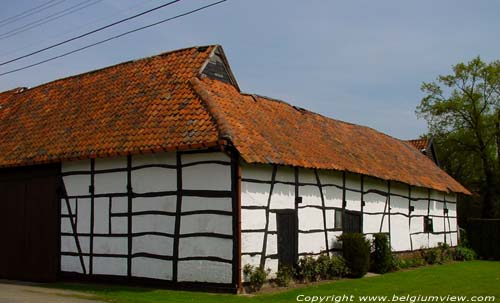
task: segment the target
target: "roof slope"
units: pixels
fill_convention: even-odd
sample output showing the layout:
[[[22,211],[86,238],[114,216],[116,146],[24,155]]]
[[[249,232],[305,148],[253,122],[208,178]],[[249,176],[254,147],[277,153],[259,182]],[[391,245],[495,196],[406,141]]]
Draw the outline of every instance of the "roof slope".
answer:
[[[312,112],[294,107],[284,102],[259,96],[242,94],[232,86],[222,82],[205,78],[192,80],[193,86],[198,93],[208,104],[211,110],[215,109],[215,117],[220,127],[231,140],[245,161],[252,163],[271,163],[312,168],[347,171],[439,190],[466,193],[470,192],[438,167],[428,158],[408,143],[394,138],[367,127],[352,124],[328,118]]]
[[[419,139],[407,140],[407,142],[411,144],[420,151],[425,151],[425,150],[429,145],[429,140],[425,138],[421,138],[423,139]]]
[[[162,149],[195,148],[202,145],[216,145],[219,139],[217,128],[202,102],[193,92],[188,81],[191,77],[196,77],[216,46],[184,49],[125,63],[48,83],[13,95],[6,92],[0,95],[0,139],[0,166],[22,165],[88,157],[100,157]],[[3,94],[9,94],[10,98],[2,102]]]
[[[398,140],[369,128],[335,120],[274,100],[263,97],[241,94],[220,46],[208,46],[184,49],[125,63],[48,83],[28,90],[12,90],[0,94],[0,167],[17,166],[93,157],[101,157],[181,149],[196,149],[231,144],[235,146],[244,160],[250,163],[281,164],[311,168],[343,170],[443,191],[469,193],[466,189],[440,169],[430,160],[407,142]],[[210,75],[223,81],[210,79],[204,75]]]

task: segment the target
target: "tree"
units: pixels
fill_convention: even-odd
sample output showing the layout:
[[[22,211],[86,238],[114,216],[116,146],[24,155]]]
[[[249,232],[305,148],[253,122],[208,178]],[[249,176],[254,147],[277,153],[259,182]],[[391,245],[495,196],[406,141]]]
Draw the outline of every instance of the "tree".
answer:
[[[425,119],[428,123],[430,134],[437,138],[438,144],[447,152],[445,168],[453,176],[481,195],[482,199],[482,217],[487,218],[493,217],[495,213],[495,202],[500,194],[497,188],[498,182],[498,171],[500,167],[500,61],[495,61],[488,64],[477,57],[465,64],[460,63],[452,67],[453,73],[449,75],[439,76],[435,82],[423,83],[420,89],[426,94],[417,108],[417,116]]]

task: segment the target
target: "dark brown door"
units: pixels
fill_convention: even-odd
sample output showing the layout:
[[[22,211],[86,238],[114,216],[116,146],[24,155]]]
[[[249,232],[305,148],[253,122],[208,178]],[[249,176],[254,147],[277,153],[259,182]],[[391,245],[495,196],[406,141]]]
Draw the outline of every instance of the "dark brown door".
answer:
[[[292,211],[285,211],[277,213],[277,226],[278,248],[278,253],[279,267],[283,266],[287,266],[292,267],[296,264],[297,260],[297,237],[298,233],[297,226],[297,219],[295,211],[291,210]]]
[[[35,281],[54,281],[57,277],[59,262],[58,258],[59,244],[59,207],[57,195],[58,166],[34,166],[32,167],[0,170],[0,230],[3,236],[0,252],[0,278]]]
[[[343,226],[343,232],[348,233],[361,233],[362,231],[361,224],[362,226],[361,218],[361,214],[360,212],[352,211],[348,211],[346,210],[344,215]]]

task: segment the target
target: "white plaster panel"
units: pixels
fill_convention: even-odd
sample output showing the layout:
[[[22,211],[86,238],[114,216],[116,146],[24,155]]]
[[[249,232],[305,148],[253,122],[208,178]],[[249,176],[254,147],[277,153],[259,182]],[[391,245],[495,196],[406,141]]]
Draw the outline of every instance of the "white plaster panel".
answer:
[[[339,241],[338,240],[338,236],[340,236],[342,235],[342,231],[331,231],[327,232],[329,244],[329,248],[338,248],[338,249],[342,248],[341,242]]]
[[[248,205],[257,206],[267,206],[270,188],[270,184],[255,183],[247,182],[241,182],[241,202],[243,206],[250,206]]]
[[[295,208],[295,187],[292,185],[281,184],[277,183],[274,187],[271,199],[271,209],[291,209]]]
[[[279,166],[277,170],[276,179],[276,181],[286,182],[290,182],[294,183],[295,182],[295,178],[294,169],[290,167],[286,166]]]
[[[218,164],[200,164],[195,166],[184,167],[182,170],[182,182],[184,189],[201,190],[231,190],[231,167]]]
[[[157,192],[168,191],[173,191],[177,190],[177,173],[176,169],[165,168],[159,167],[146,167],[148,168],[136,169],[132,171],[132,187],[134,192],[139,193]]]
[[[76,206],[76,198],[70,198],[68,200],[70,208],[71,211],[73,215],[75,214]],[[65,214],[65,215],[69,214],[69,212],[67,208],[66,199],[61,199],[61,214]]]
[[[127,184],[127,172],[115,172],[113,173],[109,173],[95,174],[94,178],[95,194],[121,193],[127,192],[126,186]]]
[[[73,236],[61,236],[61,251],[66,252],[78,252],[78,251],[75,240]],[[78,238],[80,245],[80,247],[83,253],[89,253],[89,237],[85,236],[79,236]]]
[[[299,183],[308,183],[317,184],[317,180],[315,175],[314,170],[310,169],[299,168],[299,176],[298,174],[299,179]]]
[[[444,200],[444,194],[446,193],[434,190],[431,190],[430,193],[431,200]]]
[[[391,195],[391,199],[390,203],[391,207],[391,212],[399,212],[401,213],[408,214],[409,208],[409,201],[407,198],[403,198],[398,196]]]
[[[454,203],[447,203],[448,213],[449,216],[453,217],[457,216],[456,208],[456,204]]]
[[[411,215],[427,215],[428,207],[427,201],[423,201],[417,200],[419,201],[411,201],[411,205],[414,207],[414,211],[412,211]]]
[[[325,200],[325,206],[330,207],[335,207],[342,208],[342,196],[343,194],[342,189],[338,188],[334,186],[326,186],[324,187],[323,188],[323,192]]]
[[[361,189],[361,175],[358,174],[348,173],[346,175],[346,188],[360,191]]]
[[[220,152],[215,152],[211,153],[200,153],[182,154],[181,156],[182,164],[187,164],[195,162],[206,161],[221,161],[230,162],[231,160],[229,156],[224,153]]]
[[[276,254],[278,254],[277,235],[278,234],[268,234],[267,239],[266,252],[266,256]]]
[[[277,224],[276,213],[269,212],[269,223],[268,230],[271,231],[277,231]]]
[[[170,216],[158,215],[142,215],[138,216],[132,216],[132,227],[133,233],[146,232],[162,232],[172,234],[174,233],[175,217]]]
[[[231,283],[232,279],[232,264],[211,261],[201,260],[193,260],[191,261],[179,261],[178,266],[178,281],[204,282],[221,283]]]
[[[90,160],[80,160],[76,161],[66,161],[62,162],[61,167],[61,171],[62,173],[78,171],[86,171],[90,172]]]
[[[447,230],[453,231],[457,231],[458,227],[457,229],[457,222],[455,218],[449,218],[449,222],[448,220],[447,223],[449,226]]]
[[[71,219],[67,217],[63,217],[62,219],[61,217],[61,232],[64,233],[72,233],[73,231],[71,223]]]
[[[101,254],[127,254],[128,250],[128,241],[126,237],[98,237],[94,236],[93,241],[93,249],[94,253]]]
[[[181,238],[179,241],[179,258],[190,257],[218,257],[230,260],[232,260],[233,248],[233,241],[230,239],[225,239],[210,237],[191,237],[187,238]]]
[[[427,200],[428,198],[428,189],[420,187],[416,187],[412,186],[411,189],[411,196],[412,198],[416,198],[424,200]]]
[[[437,247],[439,243],[444,243],[444,235],[442,234],[430,234],[429,237],[429,247]]]
[[[411,220],[411,229],[410,231],[411,233],[422,232],[424,231],[424,218],[422,217],[412,217]]]
[[[93,257],[93,274],[113,275],[120,276],[127,276],[127,258],[99,257]]]
[[[118,158],[105,158],[95,159],[95,169],[96,171],[100,170],[117,169],[123,169],[127,168],[127,158],[125,157],[120,157]]]
[[[111,220],[111,232],[114,234],[118,234],[127,233],[128,231],[128,219],[125,217],[112,217]]]
[[[63,176],[63,180],[66,190],[68,196],[74,196],[89,195],[90,178],[90,174],[86,175],[77,175]]]
[[[273,167],[269,166],[250,164],[242,164],[241,169],[242,178],[245,179],[252,179],[264,181],[271,181],[272,177],[272,168]]]
[[[241,247],[242,253],[259,252],[263,251],[262,250],[263,241],[264,237],[264,233],[260,233],[254,232],[250,233],[246,232],[242,232],[241,237],[242,237],[241,242]]]
[[[306,231],[316,229],[324,229],[323,220],[323,215],[322,210],[315,208],[302,208],[298,210],[299,230]]]
[[[435,232],[439,232],[444,231],[444,229],[443,218],[435,217],[431,217],[431,218],[433,222],[433,231]]]
[[[369,193],[364,195],[364,199],[365,203],[364,210],[366,212],[384,212],[384,208],[386,203],[386,197],[375,193]],[[387,208],[386,211],[388,211]]]
[[[80,257],[78,256],[70,256],[62,255],[61,258],[61,271],[66,272],[70,272],[83,273],[83,270],[81,266]],[[83,257],[85,267],[88,269],[88,257]]]
[[[132,240],[132,253],[139,253],[143,252],[160,255],[164,255],[173,256],[173,238],[163,236],[151,235],[144,235],[142,236],[134,236]]]
[[[90,199],[78,199],[78,205],[77,203],[78,210],[77,229],[78,233],[90,233],[90,214],[91,210],[90,205]]]
[[[410,242],[409,233],[408,218],[404,216],[400,215],[391,215],[391,246],[394,251],[403,251],[411,249]]]
[[[128,198],[126,197],[112,197],[112,213],[124,213],[128,212]]]
[[[136,155],[132,156],[132,167],[135,167],[147,165],[159,165],[157,164],[164,165],[176,165],[176,154],[173,152],[167,152],[163,153],[156,153],[140,155]]]
[[[326,225],[327,229],[331,229],[335,227],[334,223],[335,214],[335,210],[329,209],[328,208],[325,212],[326,216]]]
[[[109,198],[94,198],[94,233],[109,233]]]
[[[275,274],[278,270],[278,265],[279,261],[276,259],[272,259],[268,258],[265,261],[265,268],[271,270],[270,278],[275,278]]]
[[[320,206],[322,205],[321,194],[318,186],[299,186],[299,194],[302,198],[302,202],[301,206],[306,205],[315,205]]]
[[[318,171],[318,172],[320,179],[322,185],[327,184],[333,184],[338,186],[342,186],[343,184],[342,172],[334,171],[328,171],[324,170],[322,171]]]
[[[172,280],[172,261],[140,257],[132,258],[132,269],[131,267],[132,276],[139,277],[151,278],[165,280]]]
[[[264,229],[266,224],[266,211],[262,209],[252,210],[246,209],[242,209],[241,212],[241,227],[243,230]]]
[[[408,195],[409,189],[408,185],[403,183],[391,181],[391,194],[394,194],[407,197]]]
[[[378,215],[372,215],[364,214],[363,223],[363,232],[366,233],[376,233],[380,232],[380,228],[381,222],[383,216],[382,214]],[[384,219],[381,232],[389,232],[388,223],[388,215],[386,215]]]
[[[201,197],[183,196],[182,199],[182,204],[181,208],[183,212],[191,211],[204,210],[208,209],[213,210],[232,211],[232,202],[231,198],[215,198]]]
[[[360,211],[361,209],[361,195],[359,192],[349,191],[351,190],[346,190],[346,209],[351,210]]]
[[[299,249],[299,253],[318,253],[321,251],[326,249],[324,232],[319,232],[315,233],[299,233],[299,241],[298,245]]]
[[[150,211],[155,211],[176,212],[176,204],[177,200],[176,196],[163,196],[161,197],[144,197],[134,198],[132,201],[132,208],[133,212]]]
[[[415,234],[417,235],[412,235],[412,238],[413,248],[416,249],[428,248],[429,247],[428,234]]]
[[[243,267],[248,264],[255,266],[259,266],[260,264],[260,260],[261,256],[259,255],[243,255],[241,256],[242,268],[241,277],[244,278],[243,271]],[[249,281],[244,281],[247,282]]]
[[[185,215],[181,217],[180,233],[185,234],[203,232],[209,232],[230,235],[232,234],[232,217],[225,215],[201,214],[199,215]]]

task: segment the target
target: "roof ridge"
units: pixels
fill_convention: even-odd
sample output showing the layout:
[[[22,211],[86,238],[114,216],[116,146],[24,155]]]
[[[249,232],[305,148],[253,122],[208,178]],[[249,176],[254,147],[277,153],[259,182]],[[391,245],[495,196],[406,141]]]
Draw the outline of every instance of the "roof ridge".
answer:
[[[233,134],[228,122],[226,120],[223,113],[220,110],[216,103],[212,98],[208,92],[203,86],[202,82],[196,77],[192,77],[189,81],[194,91],[200,98],[205,105],[208,113],[214,120],[218,130],[220,139],[226,139],[232,142]]]
[[[192,49],[201,49],[206,48],[204,52],[211,47],[215,47],[219,45],[215,44],[211,44],[213,45],[194,46],[163,52],[145,57],[130,60],[121,62],[111,65],[97,68],[92,70],[77,74],[64,77],[47,82],[43,83],[27,89],[31,90],[32,89],[38,88],[46,85],[51,84],[70,79],[80,77],[113,68],[143,61],[149,60],[153,58],[169,55],[178,52],[180,52]],[[10,91],[15,89],[5,90],[4,92]]]

